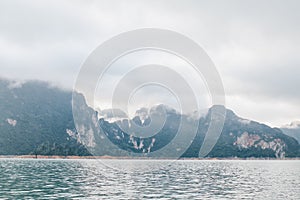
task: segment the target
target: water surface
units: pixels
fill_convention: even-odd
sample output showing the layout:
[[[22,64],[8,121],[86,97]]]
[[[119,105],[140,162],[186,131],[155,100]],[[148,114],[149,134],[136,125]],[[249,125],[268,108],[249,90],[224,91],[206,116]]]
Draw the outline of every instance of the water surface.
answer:
[[[300,161],[278,161],[274,160],[270,161],[247,161],[243,160],[239,161],[220,161],[184,160],[172,162],[161,160],[106,160],[106,165],[104,165],[98,160],[71,160],[63,159],[59,160],[37,159],[0,159],[0,199],[55,199],[59,198],[66,199],[183,199],[300,199]]]

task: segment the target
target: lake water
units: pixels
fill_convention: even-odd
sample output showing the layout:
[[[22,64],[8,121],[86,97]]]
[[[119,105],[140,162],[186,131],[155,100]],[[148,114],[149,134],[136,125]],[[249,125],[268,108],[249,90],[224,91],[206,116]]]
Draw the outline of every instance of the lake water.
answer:
[[[224,161],[183,160],[170,162],[165,160],[104,160],[105,164],[98,160],[62,160],[14,159],[0,159],[0,199],[55,199],[59,198],[64,199],[300,199],[300,161]]]

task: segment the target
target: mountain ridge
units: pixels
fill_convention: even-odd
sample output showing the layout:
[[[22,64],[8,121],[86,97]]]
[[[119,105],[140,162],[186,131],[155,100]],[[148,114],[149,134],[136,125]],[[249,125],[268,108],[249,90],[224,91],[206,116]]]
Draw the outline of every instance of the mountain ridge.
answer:
[[[177,128],[178,121],[182,118],[188,122],[185,130],[188,130],[189,123],[195,123],[193,117],[179,114],[178,112],[170,112],[167,109],[167,120],[160,134],[152,135],[149,140],[142,143],[134,137],[126,136],[124,140],[116,139],[117,137],[122,138],[122,130],[120,131],[114,122],[108,121],[101,117],[101,111],[95,111],[86,104],[84,96],[76,92],[74,97],[79,99],[77,106],[82,108],[77,112],[81,117],[79,127],[74,124],[74,111],[72,114],[72,92],[53,87],[44,82],[31,81],[17,84],[8,80],[0,79],[0,101],[2,102],[0,106],[1,113],[0,118],[0,155],[7,155],[35,154],[48,155],[89,155],[93,154],[93,149],[97,149],[98,141],[109,139],[105,142],[111,142],[115,145],[102,146],[98,148],[100,155],[124,155],[120,149],[127,151],[142,154],[160,149],[170,143],[174,137],[174,133]],[[221,135],[213,149],[207,156],[210,157],[269,157],[273,158],[294,157],[299,157],[299,144],[295,139],[283,134],[281,130],[277,128],[272,128],[260,123],[238,117],[232,110],[227,110],[225,125]],[[194,139],[186,150],[182,155],[184,157],[197,157],[203,141],[209,120],[209,112],[198,120],[202,128],[198,130]],[[152,121],[146,116],[136,116],[135,121],[136,125],[148,125]],[[118,134],[111,132],[114,128],[119,131]],[[126,121],[119,121],[125,125]],[[107,128],[106,132],[103,132],[103,128]],[[160,111],[155,114],[159,117]]]

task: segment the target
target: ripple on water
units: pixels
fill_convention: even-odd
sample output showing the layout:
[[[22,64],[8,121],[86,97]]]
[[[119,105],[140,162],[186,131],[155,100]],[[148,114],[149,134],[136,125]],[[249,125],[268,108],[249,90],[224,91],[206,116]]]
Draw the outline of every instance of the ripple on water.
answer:
[[[114,168],[107,167],[97,160],[40,160],[30,159],[26,160],[18,159],[0,159],[0,198],[10,198],[17,199],[32,198],[53,199],[57,198],[88,199],[200,199],[251,199],[255,198],[264,199],[299,199],[300,193],[300,161],[206,161],[188,160],[173,162],[167,167],[163,167],[166,161],[148,160],[109,160]]]

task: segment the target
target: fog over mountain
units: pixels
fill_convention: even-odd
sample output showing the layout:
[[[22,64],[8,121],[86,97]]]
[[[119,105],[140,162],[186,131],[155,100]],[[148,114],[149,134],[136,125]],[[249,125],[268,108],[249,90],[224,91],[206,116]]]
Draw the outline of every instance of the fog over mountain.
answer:
[[[71,97],[71,92],[62,90],[51,86],[45,82],[33,81],[21,83],[0,79],[0,108],[1,112],[0,117],[0,155],[7,155],[34,154],[54,155],[56,154],[63,155],[84,155],[88,154],[85,148],[75,140],[69,137],[70,132],[75,130],[72,116]]]
[[[178,151],[183,151],[182,157],[198,157],[199,152],[211,119],[211,107],[207,112],[202,114],[200,119],[195,119],[194,116],[182,115],[174,109],[161,104],[151,108],[142,108],[136,112],[136,116],[131,119],[126,118],[121,110],[111,110],[95,111],[86,104],[84,96],[75,92],[73,98],[77,98],[74,112],[72,114],[72,95],[70,91],[58,89],[43,82],[32,81],[19,84],[13,81],[5,80],[0,80],[0,94],[1,108],[0,123],[0,155],[42,154],[47,155],[92,155],[131,156],[135,155],[144,156],[170,145],[170,150],[163,153],[160,157],[175,157]],[[208,157],[266,157],[279,158],[299,156],[300,145],[293,137],[285,135],[279,128],[271,128],[266,125],[238,117],[232,110],[226,110],[225,123],[221,135],[213,149],[209,152]],[[176,143],[174,139],[180,124],[180,120],[184,121],[183,133],[190,134],[189,126],[199,121],[199,128],[192,141],[178,140],[184,143]],[[139,133],[142,128],[152,123],[154,127],[143,133]],[[73,115],[78,115],[79,119],[74,125]],[[164,123],[160,122],[161,116],[166,116]],[[187,149],[181,149],[188,141],[189,145]],[[137,137],[138,134],[148,136],[146,137]],[[155,130],[156,124],[158,128]]]
[[[281,129],[285,134],[290,136],[293,137],[298,140],[299,144],[300,142],[300,122],[298,121],[294,121],[287,125],[282,126]]]

